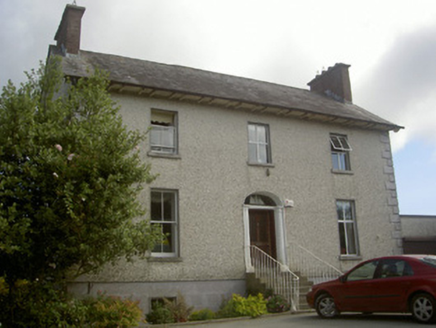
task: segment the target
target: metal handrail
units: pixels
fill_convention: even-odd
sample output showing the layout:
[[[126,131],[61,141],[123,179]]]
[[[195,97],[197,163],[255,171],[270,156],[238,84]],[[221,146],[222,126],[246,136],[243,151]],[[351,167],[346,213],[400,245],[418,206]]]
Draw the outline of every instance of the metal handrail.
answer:
[[[247,246],[250,248],[251,262],[256,279],[257,278],[276,294],[283,296],[291,305],[292,311],[297,311],[299,307],[299,277],[295,274],[285,265],[277,261],[269,255],[257,247],[255,246]]]
[[[343,274],[340,270],[328,263],[321,259],[310,251],[298,244],[291,242],[289,245],[290,262],[290,266],[294,272],[300,272],[301,275],[306,277],[310,281],[314,283],[318,283],[335,279]]]

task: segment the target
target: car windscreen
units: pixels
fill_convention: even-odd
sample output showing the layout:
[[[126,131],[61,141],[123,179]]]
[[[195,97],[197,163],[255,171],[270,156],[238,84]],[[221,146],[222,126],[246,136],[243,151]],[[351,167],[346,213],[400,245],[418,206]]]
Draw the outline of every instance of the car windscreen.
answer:
[[[420,259],[420,261],[434,268],[436,268],[436,257],[434,256],[427,256],[425,257]]]

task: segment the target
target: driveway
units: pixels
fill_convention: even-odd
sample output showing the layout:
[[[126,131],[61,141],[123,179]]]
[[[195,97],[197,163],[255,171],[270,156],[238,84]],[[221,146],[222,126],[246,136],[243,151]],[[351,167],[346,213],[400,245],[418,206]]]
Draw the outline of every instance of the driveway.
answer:
[[[411,315],[383,314],[366,315],[356,314],[346,314],[334,319],[321,319],[314,313],[291,314],[269,315],[254,319],[240,319],[225,321],[213,321],[205,323],[188,323],[184,324],[168,325],[168,327],[201,328],[285,328],[294,327],[298,328],[303,327],[323,327],[340,327],[367,328],[371,325],[378,328],[391,327],[390,328],[420,326],[412,319]]]

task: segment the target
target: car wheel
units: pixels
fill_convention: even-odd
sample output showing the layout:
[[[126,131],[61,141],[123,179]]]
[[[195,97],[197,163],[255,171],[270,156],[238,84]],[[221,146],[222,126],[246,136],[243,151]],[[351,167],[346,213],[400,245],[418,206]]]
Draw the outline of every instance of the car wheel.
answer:
[[[435,300],[431,295],[422,293],[417,295],[413,297],[411,304],[411,309],[413,317],[420,323],[430,323],[435,321],[436,313],[436,304]]]
[[[322,294],[317,298],[316,303],[316,311],[318,315],[322,318],[332,318],[338,315],[338,312],[335,305],[333,297],[327,294]]]

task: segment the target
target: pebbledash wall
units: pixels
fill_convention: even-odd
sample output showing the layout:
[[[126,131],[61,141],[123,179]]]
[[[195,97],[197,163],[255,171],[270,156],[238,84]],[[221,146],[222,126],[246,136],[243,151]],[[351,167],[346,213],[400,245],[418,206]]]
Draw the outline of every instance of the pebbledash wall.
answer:
[[[188,303],[198,309],[205,308],[217,309],[223,299],[234,293],[245,294],[244,199],[251,194],[261,193],[270,195],[279,201],[283,214],[283,259],[286,263],[292,256],[288,247],[291,242],[299,244],[341,270],[345,270],[362,260],[377,256],[401,253],[401,224],[399,219],[392,159],[388,132],[363,129],[280,116],[169,100],[114,93],[113,98],[120,106],[125,124],[131,128],[146,131],[150,125],[150,115],[152,108],[177,112],[179,156],[175,158],[163,158],[146,155],[149,149],[148,140],[140,147],[144,161],[152,163],[153,172],[160,175],[152,184],[145,187],[140,199],[148,208],[150,203],[150,188],[178,190],[179,199],[179,258],[138,260],[133,263],[121,263],[115,267],[109,266],[98,276],[84,277],[71,284],[71,289],[77,293],[92,294],[104,289],[109,293],[141,300],[141,307],[148,313],[151,298],[176,297],[180,291]],[[355,201],[360,257],[345,259],[340,256],[336,203],[338,199]],[[248,122],[269,124],[271,140],[272,165],[265,166],[248,165]],[[345,134],[353,149],[350,153],[351,173],[341,174],[332,172],[330,141],[330,133]],[[294,207],[282,207],[285,199],[293,200]]]

